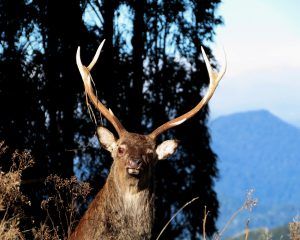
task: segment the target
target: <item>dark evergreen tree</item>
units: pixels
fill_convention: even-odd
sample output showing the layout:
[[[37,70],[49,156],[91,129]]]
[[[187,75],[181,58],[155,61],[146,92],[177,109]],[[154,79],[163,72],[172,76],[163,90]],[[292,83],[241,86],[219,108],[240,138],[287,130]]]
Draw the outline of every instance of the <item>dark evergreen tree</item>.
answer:
[[[119,67],[112,78],[105,78],[105,69],[99,63],[98,67],[101,74],[97,83],[98,77],[94,77],[99,90],[104,89],[104,98],[129,131],[148,133],[151,129],[166,121],[170,118],[185,112],[197,103],[201,97],[200,91],[208,84],[208,78],[205,66],[202,61],[200,47],[213,40],[213,27],[221,23],[221,19],[215,16],[215,11],[220,1],[122,1],[118,2],[114,1],[115,17],[113,36],[103,36],[113,41],[115,50],[114,59],[126,59],[122,61],[114,62],[114,66]],[[167,239],[180,238],[199,238],[202,230],[202,222],[205,205],[210,213],[207,223],[207,233],[211,234],[216,230],[215,223],[217,216],[218,203],[216,195],[213,189],[213,182],[217,175],[216,157],[209,146],[210,140],[206,124],[208,113],[207,106],[197,117],[174,130],[167,133],[168,137],[175,137],[181,140],[181,150],[174,159],[159,163],[157,167],[157,219],[160,219],[155,228],[156,235],[170,217],[179,207],[194,197],[199,196],[200,200],[192,205],[178,217],[164,235]],[[129,33],[115,20],[121,13],[117,10],[125,6],[130,16],[127,21],[132,27]],[[127,67],[127,72],[120,74],[122,66]],[[124,42],[127,48],[124,53],[117,49],[123,49]],[[181,57],[181,62],[175,61],[176,55]],[[112,84],[116,80],[122,87]],[[127,37],[131,37],[131,42],[126,41]]]
[[[1,19],[0,23],[1,29],[0,91],[1,109],[0,132],[0,138],[6,141],[11,149],[29,149],[34,157],[36,164],[24,174],[24,182],[23,189],[30,199],[32,204],[27,212],[29,217],[22,219],[26,229],[30,229],[33,216],[37,225],[45,218],[40,206],[42,199],[49,193],[43,184],[45,179],[51,172],[66,177],[73,175],[73,164],[74,152],[68,150],[74,147],[75,134],[77,130],[76,113],[79,98],[82,94],[82,86],[78,78],[78,73],[74,59],[74,53],[78,45],[86,39],[87,32],[82,20],[82,12],[80,1],[62,2],[50,0],[52,1],[1,1],[0,7]]]
[[[31,198],[32,204],[30,211],[37,220],[44,218],[39,209],[39,202],[46,193],[42,181],[48,174],[55,173],[67,177],[73,174],[73,161],[75,160],[76,173],[81,175],[82,179],[91,181],[95,194],[104,183],[111,161],[107,153],[99,150],[95,136],[95,124],[90,119],[85,103],[83,88],[75,62],[75,53],[78,45],[82,45],[83,60],[86,64],[91,58],[100,41],[105,38],[106,42],[100,59],[92,72],[100,98],[111,108],[129,131],[147,133],[174,116],[182,114],[194,106],[201,97],[201,90],[208,84],[208,76],[201,57],[200,47],[206,45],[213,40],[215,26],[221,23],[221,19],[214,13],[221,0],[171,0],[157,1],[151,0],[131,1],[121,0],[59,1],[55,0],[33,1],[18,0],[17,3],[7,0],[2,0],[0,4],[0,106],[1,110],[0,127],[0,138],[5,139],[12,148],[30,148],[36,160],[35,168],[27,172],[24,178],[29,184],[25,184],[24,188]],[[206,229],[209,234],[214,233],[218,207],[218,201],[212,185],[217,175],[216,158],[210,147],[210,139],[206,124],[208,116],[208,106],[193,119],[179,127],[166,133],[161,139],[174,137],[181,140],[181,148],[173,159],[158,163],[157,170],[157,221],[155,228],[155,237],[163,226],[182,205],[196,196],[200,197],[199,201],[194,203],[181,213],[163,235],[167,239],[183,238],[200,239],[204,206],[210,211]],[[101,116],[97,115],[98,124],[102,124]]]

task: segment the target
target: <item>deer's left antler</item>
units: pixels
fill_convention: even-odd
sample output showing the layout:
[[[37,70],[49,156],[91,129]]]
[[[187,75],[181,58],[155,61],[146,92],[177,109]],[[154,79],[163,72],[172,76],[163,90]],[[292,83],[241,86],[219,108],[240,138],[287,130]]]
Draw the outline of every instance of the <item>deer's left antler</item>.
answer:
[[[187,120],[192,117],[203,108],[203,107],[210,99],[213,95],[219,83],[226,71],[227,64],[225,52],[224,51],[224,56],[225,62],[221,69],[222,70],[218,73],[212,69],[211,65],[205,52],[203,48],[201,46],[201,49],[204,59],[208,72],[210,81],[208,89],[205,95],[197,105],[192,109],[186,113],[180,116],[165,123],[159,127],[157,128],[151,133],[148,135],[155,140],[157,136],[169,129],[179,125],[186,121]]]

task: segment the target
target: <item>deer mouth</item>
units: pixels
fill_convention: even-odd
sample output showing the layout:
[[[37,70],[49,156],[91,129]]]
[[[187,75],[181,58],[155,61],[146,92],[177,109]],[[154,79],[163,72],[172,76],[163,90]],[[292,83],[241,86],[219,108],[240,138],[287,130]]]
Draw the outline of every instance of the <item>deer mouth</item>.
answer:
[[[136,176],[140,174],[140,169],[138,168],[127,168],[127,173],[130,175]]]
[[[126,165],[127,173],[130,175],[136,176],[140,174],[142,166],[142,161],[140,159],[134,160],[131,159],[127,161]]]

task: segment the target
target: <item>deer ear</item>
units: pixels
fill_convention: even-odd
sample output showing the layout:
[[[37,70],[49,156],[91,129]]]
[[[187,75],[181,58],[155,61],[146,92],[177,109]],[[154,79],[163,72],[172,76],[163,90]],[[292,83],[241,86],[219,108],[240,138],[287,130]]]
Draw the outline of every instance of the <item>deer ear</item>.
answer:
[[[173,154],[176,150],[178,145],[178,141],[174,140],[167,140],[163,142],[156,148],[156,153],[158,157],[158,160],[162,160],[167,158]]]
[[[101,144],[105,149],[111,152],[112,152],[116,145],[116,139],[112,133],[107,129],[103,127],[98,127],[97,130],[98,137]]]

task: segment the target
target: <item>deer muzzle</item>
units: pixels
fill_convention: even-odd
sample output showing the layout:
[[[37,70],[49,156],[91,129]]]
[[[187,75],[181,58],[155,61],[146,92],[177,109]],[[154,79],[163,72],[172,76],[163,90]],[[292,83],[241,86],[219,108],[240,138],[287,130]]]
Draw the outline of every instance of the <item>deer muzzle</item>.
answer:
[[[142,164],[142,160],[140,159],[133,159],[135,160],[129,159],[127,162],[126,167],[128,174],[133,175],[138,175],[140,173]]]

